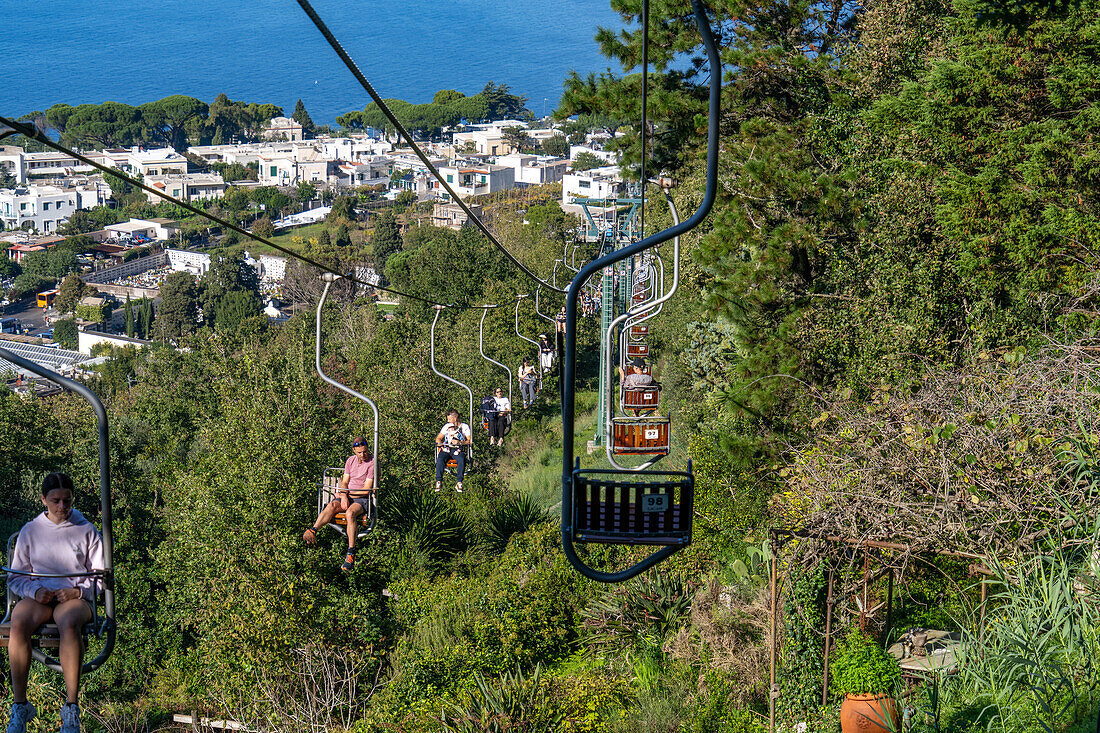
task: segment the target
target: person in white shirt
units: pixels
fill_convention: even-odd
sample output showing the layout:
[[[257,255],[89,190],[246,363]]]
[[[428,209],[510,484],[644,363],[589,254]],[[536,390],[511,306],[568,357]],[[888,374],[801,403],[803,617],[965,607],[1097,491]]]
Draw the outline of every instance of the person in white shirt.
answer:
[[[435,492],[441,491],[442,485],[442,477],[448,461],[452,459],[456,460],[457,474],[456,492],[462,493],[466,456],[466,447],[472,443],[472,431],[469,425],[460,421],[459,412],[452,408],[447,414],[447,421],[436,437],[436,477]]]
[[[494,395],[494,400],[496,411],[495,415],[488,418],[488,428],[490,436],[490,445],[503,446],[503,439],[511,414],[511,409],[510,398],[503,396],[502,388],[496,388]]]
[[[46,510],[20,529],[13,555],[7,581],[10,591],[21,598],[12,610],[8,653],[14,702],[7,733],[24,733],[27,723],[35,717],[37,710],[26,700],[32,635],[41,626],[52,621],[58,628],[60,639],[59,656],[66,688],[67,702],[61,709],[61,733],[80,733],[78,696],[83,654],[81,629],[92,620],[92,602],[100,592],[100,580],[88,573],[104,569],[102,540],[97,530],[73,505],[73,480],[65,473],[49,473],[43,481],[40,497]],[[37,574],[61,576],[70,577],[41,577]]]

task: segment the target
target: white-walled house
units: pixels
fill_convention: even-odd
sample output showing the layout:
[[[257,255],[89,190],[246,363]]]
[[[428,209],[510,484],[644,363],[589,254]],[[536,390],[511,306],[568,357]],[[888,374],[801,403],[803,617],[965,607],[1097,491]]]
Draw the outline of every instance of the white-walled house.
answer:
[[[275,140],[300,141],[304,139],[303,130],[303,126],[290,118],[284,117],[276,117],[271,119],[260,137],[264,139]]]
[[[574,160],[582,153],[586,152],[610,164],[614,165],[618,163],[619,154],[614,151],[605,150],[599,146],[588,144],[571,145],[569,154],[570,160]]]
[[[515,174],[515,184],[520,185],[539,185],[558,182],[562,180],[569,166],[569,161],[548,156],[541,156],[531,154],[513,153],[495,158],[498,165],[514,168]]]
[[[205,199],[220,198],[225,195],[226,185],[221,176],[217,174],[205,174],[195,173],[191,174],[156,176],[149,176],[145,178],[144,183],[152,188],[178,199],[188,202]],[[163,200],[160,196],[147,192],[147,197],[150,203],[158,203]]]
[[[515,168],[498,165],[481,165],[475,166],[459,165],[457,166],[440,166],[438,170],[449,185],[453,188],[460,198],[485,194],[515,188]],[[439,198],[446,201],[450,199],[449,193],[433,178],[433,186]]]
[[[151,150],[143,150],[134,146],[127,157],[126,164],[126,171],[143,176],[156,176],[176,174],[186,174],[188,163],[186,158],[171,148],[163,148]]]
[[[102,203],[99,187],[94,185],[84,188],[63,188],[55,186],[30,185],[0,190],[0,219],[6,229],[18,229],[30,221],[35,230],[41,233],[53,232],[77,210],[91,208]]]
[[[579,198],[606,199],[611,198],[622,198],[625,194],[625,184],[619,174],[619,168],[615,165],[578,172],[566,173],[563,179],[562,205],[572,204],[574,199]]]

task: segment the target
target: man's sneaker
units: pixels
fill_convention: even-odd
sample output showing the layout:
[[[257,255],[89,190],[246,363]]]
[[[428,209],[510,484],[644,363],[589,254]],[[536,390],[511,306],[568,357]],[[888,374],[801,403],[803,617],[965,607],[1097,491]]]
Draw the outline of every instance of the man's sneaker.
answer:
[[[26,724],[35,718],[37,711],[33,704],[29,702],[17,703],[12,704],[10,721],[6,729],[6,733],[25,733],[26,729]]]
[[[437,493],[441,491],[442,486],[442,482],[436,482],[434,491]]]
[[[456,485],[455,489],[457,493],[463,493],[463,489],[462,482],[457,482]]]
[[[67,703],[61,709],[61,724],[60,733],[80,733],[80,709],[78,704],[74,703]]]

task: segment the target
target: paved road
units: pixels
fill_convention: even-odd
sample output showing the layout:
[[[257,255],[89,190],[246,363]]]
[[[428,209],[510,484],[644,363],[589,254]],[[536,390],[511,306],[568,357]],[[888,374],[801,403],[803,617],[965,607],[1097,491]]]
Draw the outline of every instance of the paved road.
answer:
[[[47,328],[45,321],[47,313],[35,305],[35,296],[30,296],[0,309],[2,317],[14,317],[20,320],[24,328],[31,328],[31,334],[40,332]],[[57,315],[52,308],[48,310],[48,314],[52,316]]]

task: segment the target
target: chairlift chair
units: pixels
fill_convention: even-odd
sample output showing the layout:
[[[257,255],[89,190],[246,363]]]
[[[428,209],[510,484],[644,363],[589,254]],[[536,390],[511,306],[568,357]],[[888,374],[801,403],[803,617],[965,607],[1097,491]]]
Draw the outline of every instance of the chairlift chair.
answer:
[[[623,386],[620,391],[621,400],[620,404],[622,411],[633,410],[653,411],[659,408],[661,386],[658,382],[652,385],[632,386]]]
[[[673,226],[590,262],[576,274],[566,294],[567,327],[561,363],[563,392],[562,405],[563,444],[562,505],[562,548],[569,562],[584,576],[600,582],[621,582],[649,569],[690,543],[694,480],[690,460],[684,473],[669,472],[581,469],[579,460],[574,460],[577,348],[576,333],[578,296],[581,285],[599,271],[671,239],[675,244],[674,288],[654,302],[656,306],[673,294],[678,272],[679,236],[699,225],[709,213],[717,195],[721,80],[721,64],[714,36],[701,0],[690,0],[709,63],[709,94],[705,193],[695,213],[684,222],[679,221],[667,189],[665,193],[673,219]],[[610,572],[590,567],[576,552],[575,543],[601,541],[628,546],[651,545],[661,548],[625,569]],[[638,503],[656,513],[667,513],[673,508],[671,519],[637,523]],[[655,440],[661,439],[661,425],[645,428],[646,418],[633,421],[643,430],[656,430]],[[604,349],[611,349],[611,333],[604,332]],[[600,378],[609,379],[609,369]],[[642,440],[650,440],[643,431]]]
[[[93,599],[93,619],[81,630],[84,647],[92,636],[103,639],[103,644],[96,656],[82,664],[82,672],[87,673],[99,668],[110,656],[116,644],[117,628],[115,608],[112,515],[109,456],[109,432],[106,412],[98,396],[84,385],[67,378],[0,347],[0,358],[59,385],[65,390],[75,392],[89,402],[97,417],[100,472],[100,516],[104,569],[71,575],[46,574],[16,570],[6,566],[0,568],[6,573],[48,578],[75,577],[96,577],[102,591]],[[54,671],[62,672],[60,660],[43,650],[60,648],[60,635],[56,624],[45,624],[32,635],[32,657]],[[18,598],[9,588],[6,595],[5,613],[0,625],[0,646],[9,647],[11,628],[11,615]],[[10,560],[19,539],[17,531],[9,537],[6,557]]]
[[[621,472],[601,469],[580,471],[579,458],[575,465],[571,523],[574,541],[585,543],[648,545],[681,548],[691,543],[694,481],[690,463],[686,472],[651,472],[624,476]]]
[[[628,359],[643,358],[641,359],[648,358],[649,354],[649,347],[645,342],[638,340],[632,340],[627,342],[626,355]]]
[[[379,414],[376,404],[367,397],[325,374],[321,365],[322,331],[321,315],[330,287],[340,277],[327,272],[322,277],[325,285],[316,310],[315,329],[315,367],[320,379],[368,405],[371,409],[373,417],[373,445],[374,477],[373,490],[370,494],[369,507],[360,520],[360,528],[356,536],[363,538],[376,527],[378,512],[377,497],[381,482],[381,469],[378,450],[379,442]],[[337,491],[343,472],[343,467],[331,467],[325,469],[318,485],[318,514],[330,502],[337,498]],[[346,531],[347,521],[345,512],[339,511],[328,526],[341,533]]]
[[[317,508],[317,513],[320,514],[323,508],[330,502],[337,499],[337,491],[344,471],[343,467],[329,467],[324,470],[319,486]],[[370,495],[370,501],[366,510],[359,520],[360,528],[356,535],[361,539],[365,537],[375,528],[377,521],[377,487]],[[342,535],[346,532],[347,520],[345,511],[338,511],[328,526]],[[376,475],[378,466],[376,462],[375,467]]]
[[[447,306],[433,305],[435,312],[431,328],[430,345],[430,367],[433,372],[445,380],[463,388],[468,393],[469,404],[468,419],[467,424],[471,426],[474,424],[474,413],[473,392],[469,386],[445,374],[436,368],[434,356],[435,352],[435,329],[441,312]],[[471,472],[473,456],[473,447],[472,442],[466,448],[467,457],[466,462],[466,473]],[[457,460],[452,457],[446,463],[447,470],[457,473]]]

